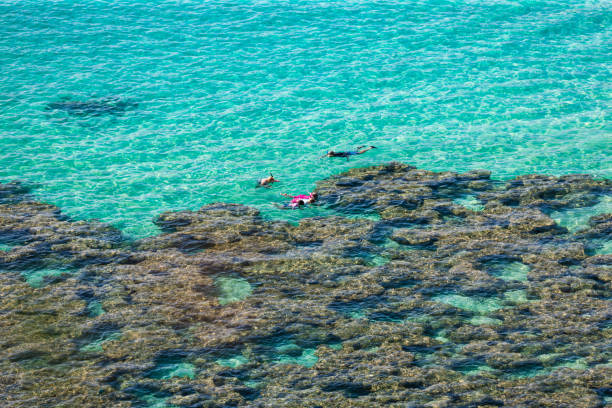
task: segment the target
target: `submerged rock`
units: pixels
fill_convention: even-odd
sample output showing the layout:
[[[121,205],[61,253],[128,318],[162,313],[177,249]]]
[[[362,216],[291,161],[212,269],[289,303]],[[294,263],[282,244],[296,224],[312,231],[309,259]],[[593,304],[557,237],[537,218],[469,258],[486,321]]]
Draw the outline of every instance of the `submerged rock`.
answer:
[[[54,206],[23,199],[18,202],[8,203],[0,203],[0,243],[14,245],[10,252],[0,252],[0,269],[18,270],[31,269],[37,270],[50,267],[52,269],[71,269],[90,264],[101,264],[117,261],[126,256],[119,248],[123,239],[120,231],[110,226],[101,223],[78,221],[74,222],[62,215],[60,209]]]
[[[111,114],[116,115],[124,113],[127,110],[137,107],[137,103],[130,101],[115,97],[106,97],[108,98],[93,99],[82,101],[76,101],[65,98],[65,99],[55,102],[49,103],[46,107],[46,111],[63,111],[69,114],[77,116],[99,116],[107,114]]]
[[[72,405],[97,406],[483,406],[602,406],[610,397],[609,380],[612,376],[612,256],[602,250],[611,237],[610,214],[593,214],[584,228],[571,231],[556,222],[553,213],[574,208],[596,208],[612,191],[612,182],[584,176],[524,176],[505,182],[492,181],[488,171],[434,173],[397,163],[352,170],[317,183],[322,203],[348,215],[380,214],[380,218],[313,217],[297,224],[265,220],[255,208],[215,202],[196,211],[165,212],[155,220],[163,234],[134,242],[126,241],[116,229],[100,223],[69,220],[54,206],[35,202],[18,183],[0,185],[0,258],[0,398],[15,407]]]

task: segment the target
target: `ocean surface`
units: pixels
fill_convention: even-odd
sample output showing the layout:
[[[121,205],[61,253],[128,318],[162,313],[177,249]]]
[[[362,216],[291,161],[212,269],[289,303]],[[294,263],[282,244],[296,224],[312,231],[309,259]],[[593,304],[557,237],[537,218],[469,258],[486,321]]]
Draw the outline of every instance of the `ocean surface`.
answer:
[[[302,194],[313,189],[316,181],[350,168],[397,160],[425,169],[462,171],[484,168],[500,179],[528,173],[560,174],[585,173],[608,178],[612,176],[612,142],[610,120],[612,93],[612,4],[608,1],[469,1],[153,1],[19,1],[0,1],[0,182],[19,179],[33,186],[36,198],[57,205],[74,219],[99,219],[119,227],[127,236],[140,237],[158,233],[151,220],[165,210],[194,209],[218,201],[248,204],[261,209],[266,217],[291,219],[332,212],[328,210],[280,211],[273,204],[284,202],[279,192]],[[379,148],[348,160],[319,158],[329,149],[347,150],[366,144]],[[254,189],[255,181],[271,172],[281,181],[274,189]]]
[[[0,402],[15,408],[38,406],[186,407],[379,406],[565,406],[591,408],[612,405],[612,273],[612,2],[567,0],[295,1],[64,1],[0,0]],[[322,204],[294,211],[277,207],[288,201],[279,193],[304,194],[318,187]],[[363,144],[377,148],[350,158],[321,158],[328,150],[353,150]],[[271,173],[281,182],[270,188],[255,188],[256,182]],[[533,174],[570,177],[512,177]]]

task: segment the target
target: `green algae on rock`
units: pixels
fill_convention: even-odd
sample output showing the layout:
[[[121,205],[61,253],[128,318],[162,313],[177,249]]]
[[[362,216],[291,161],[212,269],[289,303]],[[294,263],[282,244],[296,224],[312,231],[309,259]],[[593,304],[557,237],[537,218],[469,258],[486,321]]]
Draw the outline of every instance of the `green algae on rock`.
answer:
[[[258,210],[235,204],[214,203],[195,211],[164,212],[154,221],[163,233],[134,242],[102,223],[69,220],[55,207],[39,203],[16,186],[0,185],[0,240],[16,244],[10,251],[0,251],[0,346],[1,398],[15,408],[37,405],[221,407],[225,406],[430,406],[436,404],[462,406],[560,406],[597,407],[605,403],[612,371],[610,310],[612,295],[612,257],[604,252],[612,231],[612,214],[591,215],[583,229],[570,231],[550,217],[556,211],[594,206],[612,192],[612,182],[585,176],[523,176],[504,182],[491,180],[488,171],[434,173],[397,163],[351,170],[317,183],[321,200],[338,214],[356,215],[306,218],[296,225],[262,218]],[[46,269],[72,272],[33,288],[21,275]],[[483,208],[477,212],[460,203],[467,197],[477,197]]]

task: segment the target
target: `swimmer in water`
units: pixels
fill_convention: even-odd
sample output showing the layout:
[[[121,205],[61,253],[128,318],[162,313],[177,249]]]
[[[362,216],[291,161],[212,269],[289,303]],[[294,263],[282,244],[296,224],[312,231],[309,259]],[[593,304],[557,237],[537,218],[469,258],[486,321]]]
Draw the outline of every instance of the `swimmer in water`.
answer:
[[[269,177],[260,179],[256,187],[263,187],[270,188],[272,183],[280,181],[276,180],[272,174],[271,172]]]
[[[324,155],[320,158],[329,157],[345,157],[348,161],[350,156],[362,154],[368,151],[369,150],[377,148],[373,146],[370,146],[362,150],[359,150],[367,146],[359,146],[353,151],[349,151],[339,152],[329,151]]]
[[[280,194],[283,196],[288,197],[292,199],[286,206],[294,209],[299,208],[307,204],[311,204],[317,201],[318,195],[315,191],[308,194],[310,195],[301,194],[303,195],[293,196],[283,193]]]

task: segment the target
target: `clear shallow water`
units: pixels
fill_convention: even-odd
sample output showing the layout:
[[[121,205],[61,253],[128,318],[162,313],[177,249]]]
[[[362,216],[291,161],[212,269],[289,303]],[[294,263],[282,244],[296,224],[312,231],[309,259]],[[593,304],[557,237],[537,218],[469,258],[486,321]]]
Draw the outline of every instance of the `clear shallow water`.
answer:
[[[530,268],[526,265],[520,262],[512,261],[514,262],[501,262],[495,263],[488,265],[488,269],[492,275],[500,279],[508,281],[520,281],[524,282],[528,280],[528,275]]]
[[[465,197],[453,200],[454,202],[467,208],[473,211],[480,211],[484,210],[484,205],[474,196],[467,196]]]
[[[42,268],[44,269],[32,270],[22,272],[22,275],[26,281],[33,287],[42,287],[45,283],[45,278],[58,277],[64,274],[70,273],[70,271],[65,269],[56,269]]]
[[[605,213],[612,213],[612,196],[602,196],[597,204],[587,207],[580,207],[553,212],[551,216],[557,224],[567,228],[570,232],[575,232],[581,229],[589,228],[589,219],[594,216]]]
[[[169,361],[163,362],[159,364],[149,373],[149,377],[159,379],[184,378],[195,378],[195,366],[192,364],[184,362],[179,360],[177,361]]]
[[[118,1],[49,2],[27,1],[0,3],[0,51],[3,73],[0,80],[0,181],[23,179],[38,186],[35,192],[43,200],[59,205],[69,215],[83,219],[96,218],[110,222],[132,235],[141,236],[157,232],[149,220],[164,210],[197,207],[215,201],[248,203],[263,209],[267,216],[294,219],[320,213],[321,209],[291,212],[278,210],[271,204],[280,201],[279,192],[300,193],[311,190],[317,180],[353,166],[399,160],[432,170],[492,169],[496,178],[535,172],[557,174],[586,172],[605,177],[612,176],[610,128],[610,74],[611,6],[609,2],[559,1],[430,1],[322,2],[318,1],[164,2]],[[76,115],[45,108],[64,97],[74,101],[113,97],[138,104],[120,114]],[[380,148],[350,161],[317,159],[327,148],[344,149],[368,143]],[[254,181],[272,171],[282,182],[273,189],[253,190]]]
[[[242,300],[251,295],[252,291],[252,287],[247,280],[242,278],[220,277],[216,279],[216,285],[219,291],[219,304],[223,305]]]

